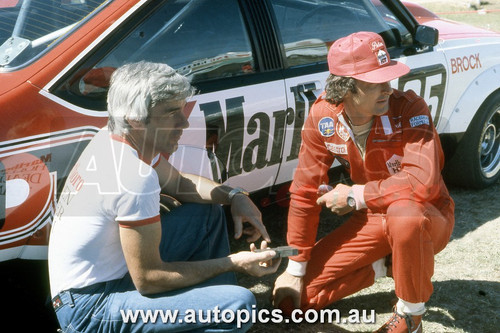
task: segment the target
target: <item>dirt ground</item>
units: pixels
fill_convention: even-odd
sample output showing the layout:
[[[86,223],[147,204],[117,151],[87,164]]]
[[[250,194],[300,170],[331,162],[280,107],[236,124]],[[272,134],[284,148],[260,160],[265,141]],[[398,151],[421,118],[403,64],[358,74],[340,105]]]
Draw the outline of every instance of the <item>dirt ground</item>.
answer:
[[[433,279],[434,293],[427,305],[427,311],[424,316],[424,332],[472,332],[492,333],[500,330],[500,245],[499,241],[500,229],[500,205],[499,200],[500,182],[491,187],[483,190],[470,190],[455,188],[449,188],[456,205],[456,223],[450,242],[446,248],[436,256],[435,273]],[[371,319],[371,310],[375,310],[376,317],[375,323],[365,324],[307,324],[285,324],[259,323],[253,326],[250,332],[369,332],[375,330],[390,317],[392,303],[395,297],[393,280],[389,278],[381,278],[371,287],[351,296],[332,305],[329,309],[338,309],[342,316],[342,320],[348,319],[350,310],[367,311],[367,319]],[[271,310],[270,297],[276,274],[262,278],[239,276],[239,283],[252,290],[257,298],[259,307]],[[274,207],[263,210],[264,219],[273,240],[275,246],[286,244],[285,235],[286,208]],[[324,210],[320,223],[320,234],[325,234],[344,221]],[[286,259],[281,265],[278,274],[286,268]]]

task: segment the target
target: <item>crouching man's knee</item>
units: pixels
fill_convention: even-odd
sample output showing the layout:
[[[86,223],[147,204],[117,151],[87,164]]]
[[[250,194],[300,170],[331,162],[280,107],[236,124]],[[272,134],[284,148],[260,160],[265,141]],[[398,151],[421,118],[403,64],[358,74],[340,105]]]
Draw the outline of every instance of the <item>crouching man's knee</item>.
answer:
[[[396,237],[401,241],[409,240],[419,235],[421,231],[429,227],[430,227],[429,220],[426,216],[426,208],[423,204],[410,200],[400,200],[391,204],[388,209],[386,217],[387,231],[393,238]]]

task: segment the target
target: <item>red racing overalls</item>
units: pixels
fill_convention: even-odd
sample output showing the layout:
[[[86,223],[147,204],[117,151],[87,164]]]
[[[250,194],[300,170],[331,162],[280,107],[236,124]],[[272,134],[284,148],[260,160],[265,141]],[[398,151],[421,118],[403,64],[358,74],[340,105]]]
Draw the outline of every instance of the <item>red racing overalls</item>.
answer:
[[[392,253],[392,266],[396,295],[403,300],[414,303],[427,301],[432,293],[431,277],[434,269],[434,255],[443,249],[448,242],[454,225],[454,204],[440,174],[445,158],[426,102],[412,91],[404,92],[394,90],[389,101],[389,111],[384,115],[375,117],[366,142],[366,151],[364,159],[354,141],[354,137],[342,104],[336,106],[329,103],[321,95],[313,105],[302,132],[302,144],[299,156],[299,162],[291,187],[291,200],[288,218],[287,242],[300,250],[299,255],[291,258],[296,261],[308,261],[302,298],[302,308],[321,308],[373,284],[374,280],[373,262]],[[355,211],[348,220],[321,240],[316,242],[319,215],[322,208],[316,204],[318,185],[329,182],[327,173],[336,159],[344,166],[355,184],[364,184],[364,198],[367,208]]]

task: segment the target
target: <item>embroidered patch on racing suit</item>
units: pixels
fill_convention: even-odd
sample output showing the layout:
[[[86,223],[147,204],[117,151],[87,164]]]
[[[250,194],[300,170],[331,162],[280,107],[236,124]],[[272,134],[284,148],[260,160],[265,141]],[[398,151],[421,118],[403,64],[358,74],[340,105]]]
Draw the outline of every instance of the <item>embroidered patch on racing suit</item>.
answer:
[[[336,144],[325,142],[325,144],[328,150],[333,153],[336,154],[348,155],[347,154],[347,145],[345,144]]]
[[[386,161],[386,165],[388,170],[391,175],[393,175],[400,171],[402,167],[402,156],[401,156],[394,154],[390,159]]]
[[[425,115],[418,115],[420,116],[415,116],[409,119],[411,127],[415,127],[423,125],[430,125],[429,117]]]
[[[339,121],[338,123],[337,121],[336,130],[337,134],[340,138],[346,142],[349,140],[350,136],[349,132],[348,131],[344,125]]]
[[[322,136],[326,137],[330,137],[334,135],[335,133],[334,120],[330,117],[325,117],[320,120],[318,124],[318,128]]]

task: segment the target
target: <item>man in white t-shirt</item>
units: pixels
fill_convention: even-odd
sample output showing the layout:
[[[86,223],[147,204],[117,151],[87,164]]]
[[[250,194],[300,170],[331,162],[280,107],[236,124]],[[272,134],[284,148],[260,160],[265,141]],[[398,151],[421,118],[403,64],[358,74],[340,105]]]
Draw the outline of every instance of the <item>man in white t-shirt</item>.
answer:
[[[235,285],[235,271],[258,276],[275,273],[280,260],[272,260],[275,251],[253,252],[255,245],[251,244],[250,250],[230,255],[224,214],[220,204],[230,204],[237,238],[241,237],[243,222],[249,222],[252,228],[244,230],[252,242],[263,236],[262,249],[270,240],[257,208],[243,190],[227,187],[198,176],[182,174],[173,167],[165,157],[174,152],[183,131],[189,124],[183,112],[186,101],[194,92],[187,79],[165,64],[142,62],[121,67],[112,74],[108,98],[109,125],[97,134],[83,152],[70,174],[59,198],[49,244],[49,272],[53,305],[62,330],[82,332],[212,330],[248,330],[251,322],[238,322],[237,318],[248,318],[256,303],[252,292]],[[183,204],[160,216],[160,193],[171,195]],[[150,312],[151,318],[140,317]]]

